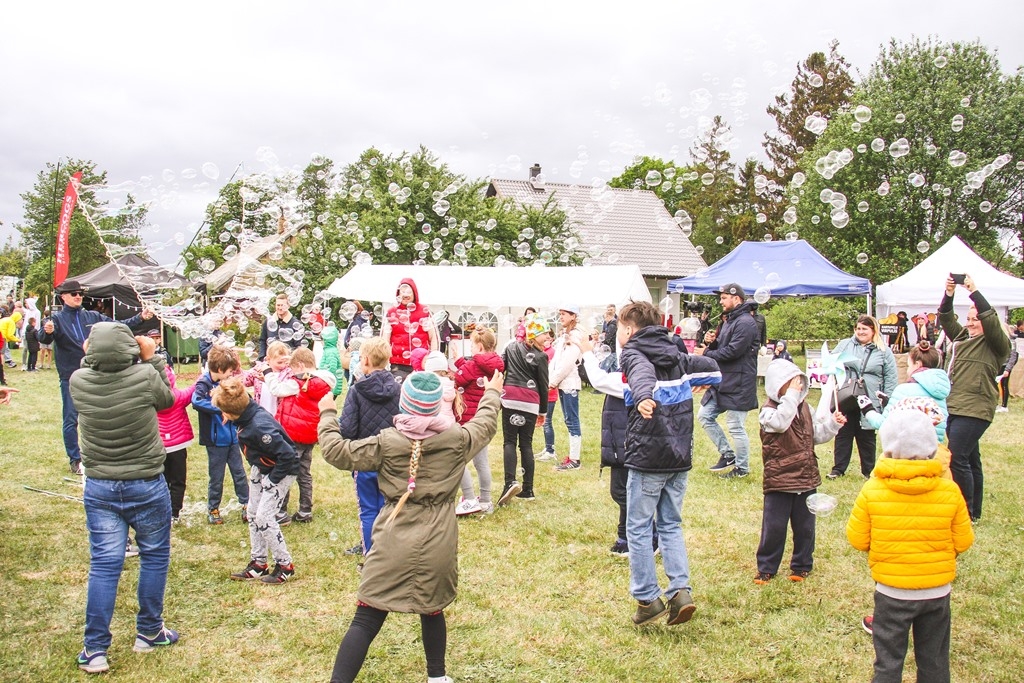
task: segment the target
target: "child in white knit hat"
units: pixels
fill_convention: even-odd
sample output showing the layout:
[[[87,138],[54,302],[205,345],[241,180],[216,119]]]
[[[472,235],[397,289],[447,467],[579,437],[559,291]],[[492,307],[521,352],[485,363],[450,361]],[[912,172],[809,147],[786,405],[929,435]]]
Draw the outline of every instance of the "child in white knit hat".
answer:
[[[863,485],[847,525],[847,537],[854,548],[868,552],[869,567],[876,582],[874,616],[865,618],[865,628],[871,630],[875,652],[874,681],[901,681],[909,634],[912,627],[918,680],[949,681],[950,605],[951,583],[956,574],[956,557],[974,543],[971,522],[963,496],[954,482],[942,478],[942,466],[934,457],[938,445],[934,425],[922,411],[910,409],[892,412],[879,431],[883,453],[868,481]]]

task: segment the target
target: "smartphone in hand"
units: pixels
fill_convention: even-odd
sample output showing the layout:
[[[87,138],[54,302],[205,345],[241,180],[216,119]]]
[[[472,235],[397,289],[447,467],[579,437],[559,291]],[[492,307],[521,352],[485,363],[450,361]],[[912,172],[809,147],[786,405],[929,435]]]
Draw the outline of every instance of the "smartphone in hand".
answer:
[[[955,284],[960,284],[960,285],[964,284],[965,280],[965,274],[961,273],[950,273],[950,277]]]

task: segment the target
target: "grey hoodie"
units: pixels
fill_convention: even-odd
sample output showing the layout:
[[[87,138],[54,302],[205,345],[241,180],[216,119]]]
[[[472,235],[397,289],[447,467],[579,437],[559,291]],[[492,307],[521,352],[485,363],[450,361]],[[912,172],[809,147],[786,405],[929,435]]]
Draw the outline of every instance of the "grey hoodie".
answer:
[[[765,378],[766,393],[769,399],[778,404],[776,407],[763,406],[759,416],[759,422],[766,432],[781,433],[787,430],[796,416],[799,406],[806,398],[809,392],[808,377],[795,364],[784,359],[775,359],[769,364]],[[824,443],[834,438],[841,426],[829,415],[813,418],[814,444]],[[785,383],[796,377],[801,377],[804,387],[798,392],[791,387],[783,396],[778,393]]]

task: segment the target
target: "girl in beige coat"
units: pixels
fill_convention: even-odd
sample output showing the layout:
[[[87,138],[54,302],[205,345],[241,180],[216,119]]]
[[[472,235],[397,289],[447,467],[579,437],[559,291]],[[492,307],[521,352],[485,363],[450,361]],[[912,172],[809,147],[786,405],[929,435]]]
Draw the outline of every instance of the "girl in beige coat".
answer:
[[[449,681],[445,673],[446,626],[443,610],[456,596],[458,531],[454,507],[466,463],[495,436],[503,376],[498,372],[487,383],[475,417],[464,425],[454,425],[438,415],[443,393],[438,375],[418,371],[404,381],[395,428],[382,430],[378,436],[350,442],[340,436],[334,398],[328,394],[320,403],[319,441],[325,461],[342,470],[377,471],[380,490],[387,502],[372,528],[373,547],[366,558],[357,595],[357,611],[337,653],[331,683],[354,681],[367,652],[389,612],[419,613],[429,682]]]

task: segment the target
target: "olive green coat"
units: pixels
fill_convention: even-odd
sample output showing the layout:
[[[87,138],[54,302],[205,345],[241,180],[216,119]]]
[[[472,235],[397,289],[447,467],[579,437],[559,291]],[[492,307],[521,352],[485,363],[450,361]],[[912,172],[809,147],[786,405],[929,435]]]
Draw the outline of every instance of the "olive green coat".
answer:
[[[464,425],[456,425],[439,434],[424,439],[415,490],[390,527],[386,521],[407,489],[412,441],[394,428],[385,429],[377,436],[351,441],[341,438],[336,410],[323,410],[318,427],[318,437],[325,461],[340,469],[378,472],[378,484],[386,502],[372,528],[373,547],[365,560],[356,599],[367,605],[388,612],[432,614],[444,609],[456,596],[458,572],[457,563],[458,530],[454,507],[466,464],[489,443],[496,433],[500,393],[489,388],[481,400],[475,417]]]
[[[947,337],[953,341],[953,348],[946,356],[947,369],[952,388],[946,400],[949,414],[976,418],[991,422],[999,399],[999,391],[994,378],[1001,373],[1010,351],[1010,341],[995,310],[991,308],[977,314],[984,333],[973,338],[968,335],[967,329],[958,322],[953,311],[939,311],[938,320]]]
[[[69,382],[70,392],[79,416],[79,433],[83,467],[87,476],[99,479],[124,480],[144,479],[163,473],[166,452],[160,436],[156,412],[173,406],[175,400],[164,371],[165,362],[161,354],[155,354],[149,361],[137,363],[139,347],[130,329],[122,323],[100,322],[93,326],[88,339],[88,347],[80,368],[72,374]]]

